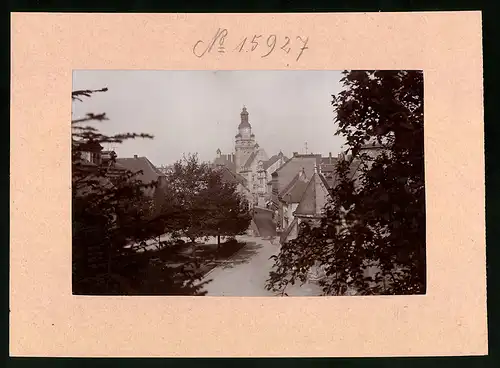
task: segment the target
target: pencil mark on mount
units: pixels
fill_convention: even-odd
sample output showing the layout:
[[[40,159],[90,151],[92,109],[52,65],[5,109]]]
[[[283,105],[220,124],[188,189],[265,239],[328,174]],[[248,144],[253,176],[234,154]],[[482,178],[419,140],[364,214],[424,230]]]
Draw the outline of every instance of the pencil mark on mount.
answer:
[[[309,49],[308,44],[309,40],[309,36],[297,36],[294,38],[287,35],[283,36],[276,34],[259,34],[247,35],[241,38],[230,37],[228,29],[222,28],[218,28],[214,36],[209,40],[205,40],[201,39],[197,40],[193,47],[193,53],[196,57],[200,58],[212,52],[217,43],[217,51],[220,55],[226,53],[226,39],[231,52],[240,53],[259,53],[261,58],[266,58],[277,53],[297,55],[295,61],[299,61],[305,50]]]
[[[219,42],[219,46],[218,49],[220,53],[224,48],[223,44],[224,46],[225,37],[226,37],[228,33],[227,29],[221,29],[219,28],[216,33],[214,37],[212,38],[211,43],[207,46],[203,52],[200,53],[196,51],[199,50],[199,47],[203,47],[204,41],[202,40],[198,40],[193,47],[193,54],[199,58],[203,57],[207,52],[211,52],[214,46],[217,41]]]
[[[300,36],[297,36],[297,40],[300,40],[303,44],[303,46],[301,47],[299,55],[297,57],[296,61],[298,61],[300,57],[301,57],[304,50],[308,49],[307,44],[309,40],[308,36],[304,41]]]
[[[266,57],[273,52],[274,49],[276,45],[276,35],[270,35],[267,40],[267,45],[270,49],[268,53],[261,56],[262,58]],[[269,44],[269,42],[272,38],[272,42],[271,40],[272,45]]]
[[[290,47],[286,48],[290,42],[290,38],[289,37],[285,37],[285,44],[280,48],[288,54],[289,53],[291,49]]]

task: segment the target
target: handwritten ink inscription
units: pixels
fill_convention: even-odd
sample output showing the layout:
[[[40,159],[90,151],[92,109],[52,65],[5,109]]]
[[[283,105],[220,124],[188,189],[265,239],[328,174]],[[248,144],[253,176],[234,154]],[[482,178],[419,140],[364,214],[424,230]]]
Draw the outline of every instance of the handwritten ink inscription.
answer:
[[[259,52],[261,58],[267,57],[274,52],[280,52],[288,54],[295,54],[296,62],[300,59],[304,51],[308,49],[308,45],[309,37],[299,36],[291,38],[287,36],[281,37],[275,34],[264,35],[256,34],[249,37],[245,37],[231,44],[228,35],[228,30],[219,28],[213,38],[208,41],[198,40],[193,47],[193,54],[199,58],[212,52],[216,48],[218,53],[222,54],[226,52],[226,43],[231,48],[227,49],[232,52]]]

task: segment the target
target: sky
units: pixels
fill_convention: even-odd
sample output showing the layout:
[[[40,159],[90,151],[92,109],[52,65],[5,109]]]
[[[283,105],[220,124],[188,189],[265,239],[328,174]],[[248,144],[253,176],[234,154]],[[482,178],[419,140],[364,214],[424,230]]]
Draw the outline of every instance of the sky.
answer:
[[[73,90],[109,88],[107,92],[97,93],[81,102],[73,102],[72,119],[79,118],[88,113],[106,113],[109,120],[93,124],[104,134],[114,134],[130,132],[152,134],[154,139],[133,139],[120,144],[105,146],[104,149],[114,149],[119,157],[145,156],[157,166],[172,164],[186,154],[196,152],[202,161],[214,160],[218,147],[224,153],[234,153],[234,141],[243,105],[248,109],[250,123],[257,142],[267,153],[269,157],[281,151],[289,158],[293,152],[306,153],[312,153],[337,155],[344,141],[342,137],[334,136],[336,129],[334,121],[335,116],[331,103],[332,95],[341,91],[339,71],[164,71],[79,70],[73,72]]]

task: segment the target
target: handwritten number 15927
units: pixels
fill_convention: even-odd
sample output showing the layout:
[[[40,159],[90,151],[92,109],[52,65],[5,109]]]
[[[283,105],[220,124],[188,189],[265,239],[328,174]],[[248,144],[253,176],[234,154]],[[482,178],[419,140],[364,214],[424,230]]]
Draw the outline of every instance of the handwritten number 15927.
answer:
[[[274,34],[266,36],[254,34],[252,38],[245,37],[237,44],[233,51],[239,52],[254,52],[258,49],[268,47],[261,56],[261,58],[265,58],[275,51],[278,46],[285,54],[289,54],[292,50],[296,50],[297,55],[296,60],[297,62],[303,54],[304,50],[308,49],[308,44],[309,38],[305,37],[297,36],[293,43],[289,36],[281,38]],[[208,44],[201,40],[197,41],[193,48],[193,52],[197,57],[201,57],[207,53],[211,52],[216,43],[218,44],[218,53],[225,53],[225,42],[228,37],[228,30],[219,28],[215,36],[210,40]]]
[[[273,34],[268,36],[266,40],[266,44],[268,49],[267,53],[261,55],[262,59],[268,56],[275,50],[278,42],[278,37]],[[307,49],[308,38],[304,39],[297,35],[297,40],[301,42],[300,48],[296,60],[299,60],[303,52]],[[282,44],[279,48],[288,54],[291,50],[290,43],[290,38],[287,36],[285,36]],[[254,35],[250,43],[252,45],[250,51],[255,51],[260,45],[259,40],[263,35]],[[240,52],[244,51],[245,44],[247,43],[249,37],[245,37],[237,46],[234,50]]]

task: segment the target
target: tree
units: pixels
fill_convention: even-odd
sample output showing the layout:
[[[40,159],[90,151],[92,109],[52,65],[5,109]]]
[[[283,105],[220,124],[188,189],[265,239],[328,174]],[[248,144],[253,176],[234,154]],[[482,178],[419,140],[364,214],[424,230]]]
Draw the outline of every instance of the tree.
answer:
[[[220,247],[220,240],[221,236],[230,237],[243,234],[250,226],[251,218],[247,201],[237,190],[237,183],[224,181],[221,172],[216,170],[210,170],[208,177],[207,188],[200,193],[209,209],[208,214],[206,234],[216,236],[218,245]]]
[[[180,208],[184,214],[181,221],[169,224],[172,230],[180,236],[186,237],[190,239],[193,244],[197,239],[206,235],[206,223],[208,219],[208,212],[207,203],[201,193],[206,190],[210,169],[207,164],[199,162],[196,154],[192,154],[184,157],[175,163],[171,171],[166,176],[166,185],[164,189],[165,198],[163,211],[165,211],[165,206]]]
[[[325,209],[325,215],[318,227],[303,222],[297,238],[283,245],[279,255],[275,257],[275,268],[271,273],[267,287],[272,290],[283,290],[287,284],[305,280],[308,271],[318,264],[325,272],[325,277],[320,283],[326,295],[344,295],[352,291],[359,294],[425,294],[426,284],[425,220],[425,203],[423,133],[423,74],[418,71],[345,71],[342,81],[344,88],[331,102],[336,111],[337,133],[346,137],[346,160],[340,160],[336,168],[337,183],[331,191],[332,197]],[[366,148],[378,148],[375,154],[370,154]]]
[[[109,136],[102,134],[88,123],[107,120],[106,113],[100,114],[88,114],[84,118],[72,120],[72,182],[73,232],[73,294],[127,295],[150,294],[178,294],[185,295],[202,294],[203,284],[198,283],[202,276],[197,271],[197,261],[179,253],[171,243],[163,242],[155,251],[145,247],[148,241],[163,231],[164,225],[168,220],[182,215],[181,211],[159,212],[151,204],[151,198],[145,196],[144,191],[148,186],[157,186],[158,182],[146,185],[136,179],[139,173],[116,170],[113,159],[108,163],[96,161],[92,163],[83,157],[89,146],[94,146],[109,142],[120,143],[127,139],[143,138],[152,139],[152,135],[128,133]],[[99,92],[107,92],[106,88],[99,90],[73,91],[72,100],[80,100]]]
[[[192,154],[178,161],[173,165],[173,169],[167,174],[165,190],[165,205],[180,208],[184,211],[183,221],[171,224],[177,233],[189,238],[193,244],[199,237],[217,236],[220,244],[220,236],[232,236],[240,234],[248,229],[251,220],[246,202],[236,189],[236,185],[224,181],[219,171],[215,170],[207,164],[199,162],[197,155]]]

